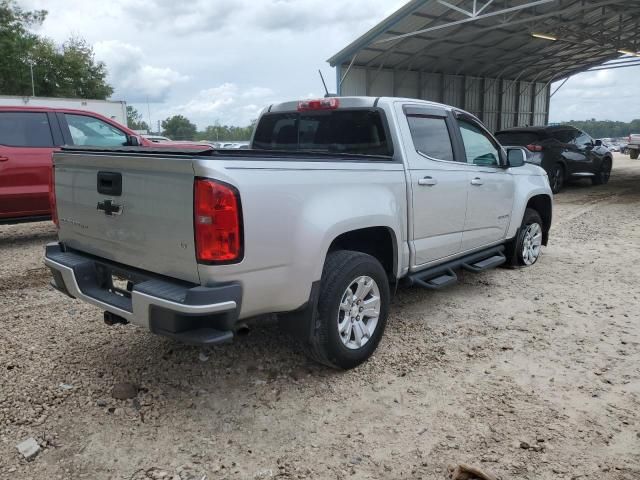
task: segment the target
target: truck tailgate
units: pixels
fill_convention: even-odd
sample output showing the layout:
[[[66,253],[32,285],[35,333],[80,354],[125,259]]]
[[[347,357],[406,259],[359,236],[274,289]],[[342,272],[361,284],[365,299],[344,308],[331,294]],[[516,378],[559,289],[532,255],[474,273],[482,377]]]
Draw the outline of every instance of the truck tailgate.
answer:
[[[137,156],[99,153],[62,151],[54,155],[56,200],[59,223],[59,239],[68,247],[116,262],[190,282],[199,283],[194,243],[193,220],[193,193],[194,173],[190,156]]]

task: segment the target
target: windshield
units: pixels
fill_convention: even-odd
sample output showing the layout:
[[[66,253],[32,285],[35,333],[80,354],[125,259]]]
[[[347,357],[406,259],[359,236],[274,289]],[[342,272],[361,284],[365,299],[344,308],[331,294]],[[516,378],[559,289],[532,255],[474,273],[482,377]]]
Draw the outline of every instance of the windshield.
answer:
[[[258,124],[253,143],[253,148],[264,150],[284,150],[339,153],[390,157],[393,153],[391,142],[387,134],[383,117],[379,110],[365,109],[356,109],[352,110],[342,110],[294,113],[273,113],[264,115]]]

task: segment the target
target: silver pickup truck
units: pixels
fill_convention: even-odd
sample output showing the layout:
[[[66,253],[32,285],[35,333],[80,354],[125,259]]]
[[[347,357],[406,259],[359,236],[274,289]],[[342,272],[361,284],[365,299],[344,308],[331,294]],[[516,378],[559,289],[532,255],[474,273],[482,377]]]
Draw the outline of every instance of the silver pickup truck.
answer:
[[[107,324],[131,322],[153,332],[191,344],[210,345],[228,341],[247,319],[276,312],[284,325],[301,339],[311,357],[330,366],[349,369],[366,360],[375,350],[385,329],[390,303],[390,287],[401,281],[427,289],[440,289],[456,281],[459,268],[476,273],[500,265],[529,266],[535,263],[548,239],[552,216],[552,196],[544,169],[524,163],[524,153],[517,147],[506,152],[475,116],[453,107],[411,99],[355,97],[337,97],[272,105],[261,113],[249,150],[205,150],[199,151],[68,148],[54,155],[54,199],[60,242],[46,246],[46,264],[53,272],[53,285],[62,292],[103,308]]]

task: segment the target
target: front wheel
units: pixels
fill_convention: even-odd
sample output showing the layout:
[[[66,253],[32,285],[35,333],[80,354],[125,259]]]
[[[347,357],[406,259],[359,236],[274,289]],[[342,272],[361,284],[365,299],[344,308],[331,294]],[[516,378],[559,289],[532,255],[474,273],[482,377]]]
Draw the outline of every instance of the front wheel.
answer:
[[[307,354],[316,361],[335,368],[344,369],[353,368],[367,360],[373,353],[382,337],[386,324],[390,299],[389,283],[386,273],[378,260],[370,255],[352,251],[342,250],[329,253],[326,260],[322,276],[318,301],[317,316],[312,334],[307,345]]]
[[[543,225],[540,215],[535,209],[527,208],[525,211],[520,229],[515,240],[507,249],[507,258],[511,267],[527,267],[536,263],[542,253]]]
[[[596,173],[594,177],[592,177],[592,185],[603,185],[608,183],[610,176],[612,168],[612,163],[610,159],[607,158],[603,160],[600,171]]]
[[[638,159],[640,151],[636,149],[629,149],[630,154],[630,158],[633,159]]]

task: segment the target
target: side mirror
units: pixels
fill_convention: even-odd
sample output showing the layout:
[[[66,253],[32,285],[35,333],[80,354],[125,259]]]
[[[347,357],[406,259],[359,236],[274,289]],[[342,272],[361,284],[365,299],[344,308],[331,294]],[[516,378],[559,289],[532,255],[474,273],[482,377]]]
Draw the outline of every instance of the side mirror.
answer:
[[[134,135],[127,135],[127,141],[126,146],[140,146],[141,144],[140,138],[138,136]]]
[[[603,145],[601,140],[597,139],[596,141],[595,139],[595,146],[598,147],[599,147]]]
[[[524,150],[520,148],[508,148],[507,151],[507,167],[520,167],[524,165],[526,160],[526,154]]]

